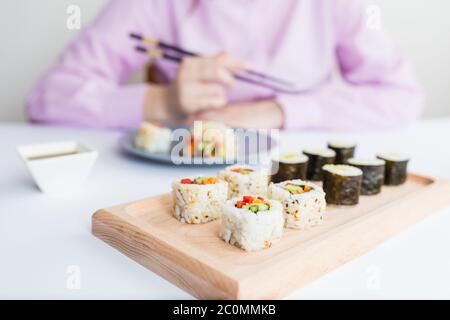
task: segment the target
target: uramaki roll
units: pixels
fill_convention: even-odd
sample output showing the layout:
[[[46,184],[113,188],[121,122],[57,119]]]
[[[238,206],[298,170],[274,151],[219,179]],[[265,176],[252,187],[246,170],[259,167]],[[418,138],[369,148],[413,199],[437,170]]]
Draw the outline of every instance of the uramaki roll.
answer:
[[[386,162],[385,167],[385,172],[384,185],[400,185],[406,182],[407,176],[407,166],[409,161],[409,157],[400,154],[394,153],[385,153],[383,154],[378,154],[377,158],[384,160]]]
[[[222,179],[228,183],[229,190],[228,197],[232,198],[246,194],[252,194],[260,196],[266,196],[269,180],[269,175],[267,170],[260,169],[253,167],[241,165],[232,165],[218,172],[218,177]]]
[[[348,159],[354,157],[356,147],[356,143],[348,141],[342,140],[332,140],[328,141],[328,147],[336,152],[335,162],[333,163],[338,164],[346,164]]]
[[[151,153],[165,153],[170,152],[172,131],[169,128],[160,126],[149,122],[143,122],[140,126],[134,141],[135,146],[139,149]]]
[[[250,196],[245,196],[228,200],[222,207],[222,224],[220,232],[220,237],[226,242],[248,251],[270,248],[274,242],[278,241],[282,237],[284,221],[282,204],[275,200],[267,200],[262,197]]]
[[[347,165],[325,165],[323,168],[323,189],[326,194],[326,200],[328,204],[343,205],[354,205],[358,204],[361,187],[362,177],[363,173],[361,169]]]
[[[371,195],[380,194],[382,186],[384,182],[385,165],[385,161],[380,159],[351,158],[346,162],[350,165],[357,167],[361,169],[363,173],[361,188],[361,195]]]
[[[288,180],[292,180],[297,179],[305,180],[307,175],[308,160],[307,156],[301,153],[282,153],[277,157],[272,158],[272,169],[271,182],[277,183]]]
[[[207,121],[195,121],[191,129],[190,140],[187,141],[188,145],[187,151],[192,156],[210,159],[235,160],[237,155],[238,149],[237,137],[233,129],[219,122]]]
[[[228,186],[226,182],[216,177],[207,177],[199,176],[194,178],[186,178],[174,181],[172,185],[174,204],[174,216],[182,222],[190,224],[196,224],[205,223],[219,218],[221,213],[221,206],[226,201],[228,193]]]
[[[325,194],[322,188],[312,183],[301,180],[292,180],[274,184],[272,182],[269,186],[268,196],[272,199],[280,201],[283,206],[285,221],[285,227],[301,230],[305,230],[315,226],[320,225],[323,221],[323,217],[326,207]]]
[[[322,179],[322,167],[327,164],[333,164],[335,159],[336,154],[334,150],[325,148],[326,149],[307,149],[302,152],[309,158],[307,170],[307,180],[319,181],[323,180]]]

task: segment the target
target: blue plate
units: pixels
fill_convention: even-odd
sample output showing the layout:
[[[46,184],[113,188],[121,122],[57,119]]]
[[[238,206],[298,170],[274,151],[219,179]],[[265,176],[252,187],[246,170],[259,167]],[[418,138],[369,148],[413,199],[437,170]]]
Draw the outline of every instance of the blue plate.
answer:
[[[137,148],[134,143],[136,132],[129,132],[120,137],[119,144],[122,150],[129,154],[151,161],[173,165],[209,166],[223,166],[237,163],[253,165],[258,165],[267,160],[267,157],[276,146],[276,142],[274,138],[264,133],[253,130],[247,130],[237,129],[235,131],[238,143],[238,156],[232,161],[226,161],[219,159],[208,159],[200,157],[184,157],[181,155],[172,155],[171,152],[165,153],[150,153]],[[180,142],[174,141],[172,147]]]

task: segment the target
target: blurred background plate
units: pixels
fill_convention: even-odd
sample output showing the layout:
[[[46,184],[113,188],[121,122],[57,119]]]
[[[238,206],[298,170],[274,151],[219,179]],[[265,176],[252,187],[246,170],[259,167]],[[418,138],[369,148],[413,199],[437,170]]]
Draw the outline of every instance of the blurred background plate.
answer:
[[[277,147],[276,137],[265,133],[252,130],[245,130],[239,129],[235,131],[238,143],[238,157],[232,161],[225,162],[218,159],[204,159],[200,157],[183,157],[180,155],[171,156],[171,153],[152,153],[137,149],[134,143],[136,132],[129,132],[120,137],[119,144],[122,150],[131,155],[136,156],[151,161],[173,165],[208,166],[223,166],[236,163],[254,165],[259,165],[263,164],[270,159],[270,154]],[[180,141],[172,141],[172,148],[176,145]]]

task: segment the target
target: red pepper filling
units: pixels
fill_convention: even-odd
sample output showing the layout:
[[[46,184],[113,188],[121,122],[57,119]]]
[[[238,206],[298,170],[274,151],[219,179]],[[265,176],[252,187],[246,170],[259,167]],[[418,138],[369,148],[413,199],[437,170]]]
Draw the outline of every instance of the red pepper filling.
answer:
[[[239,208],[239,209],[244,207],[244,206],[248,205],[250,210],[256,213],[256,212],[261,211],[265,211],[270,209],[270,203],[266,201],[263,197],[260,196],[256,197],[248,196],[244,196],[241,198],[243,199],[236,202],[235,207]]]
[[[215,184],[219,182],[219,179],[215,177],[198,177],[200,178],[193,179],[185,178],[180,180],[180,183],[183,184],[199,184],[204,185],[211,184]]]

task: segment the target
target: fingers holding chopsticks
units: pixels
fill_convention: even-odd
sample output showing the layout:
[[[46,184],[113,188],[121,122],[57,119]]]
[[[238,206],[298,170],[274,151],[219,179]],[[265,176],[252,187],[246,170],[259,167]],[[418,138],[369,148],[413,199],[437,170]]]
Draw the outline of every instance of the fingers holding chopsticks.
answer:
[[[242,81],[278,92],[286,94],[298,94],[306,91],[297,87],[294,83],[265,73],[250,69],[246,63],[238,59],[234,58],[225,51],[213,58],[213,60],[230,71],[238,71],[233,73],[234,79],[229,78],[229,75],[225,73],[216,74],[205,73],[205,78],[208,79],[218,77],[227,83],[233,83],[233,79]],[[131,33],[130,37],[141,42],[142,44],[149,45],[150,49],[141,45],[136,46],[136,50],[149,55],[154,58],[163,58],[178,63],[182,62],[183,57],[199,57],[199,54],[186,50],[175,45],[166,43],[155,38],[143,36],[135,33]],[[219,70],[209,69],[205,69],[205,72],[213,72]]]
[[[248,68],[248,64],[245,60],[235,57],[228,52],[228,51],[225,50],[216,55],[216,59],[218,59],[219,63],[220,63],[228,69],[232,71],[237,70],[245,70]]]
[[[178,87],[178,92],[174,93],[178,96],[178,102],[181,109],[185,114],[189,114],[208,109],[215,108],[219,108],[225,106],[227,103],[227,99],[225,91],[220,85],[205,83],[186,83]]]
[[[170,92],[172,96],[172,102],[179,111],[186,115],[194,114],[200,111],[211,109],[215,109],[223,107],[228,103],[226,90],[233,85],[235,80],[232,73],[233,69],[240,68],[245,64],[241,61],[233,58],[225,52],[212,57],[185,57],[182,61],[174,82],[172,83]]]
[[[181,76],[188,78],[194,78],[201,81],[218,83],[224,86],[229,87],[233,85],[235,81],[232,72],[234,70],[239,69],[244,67],[244,62],[238,59],[234,58],[226,52],[222,52],[212,57],[185,57],[182,62],[180,68]]]

